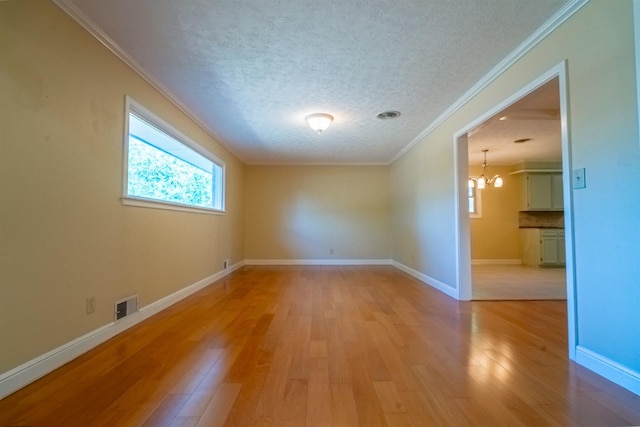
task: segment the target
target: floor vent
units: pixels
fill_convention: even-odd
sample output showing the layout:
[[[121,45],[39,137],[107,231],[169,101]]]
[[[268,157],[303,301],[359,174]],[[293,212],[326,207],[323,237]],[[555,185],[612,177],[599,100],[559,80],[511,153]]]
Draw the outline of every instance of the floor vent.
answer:
[[[120,319],[138,311],[138,297],[139,296],[135,295],[116,302],[115,305],[115,319],[116,321]]]

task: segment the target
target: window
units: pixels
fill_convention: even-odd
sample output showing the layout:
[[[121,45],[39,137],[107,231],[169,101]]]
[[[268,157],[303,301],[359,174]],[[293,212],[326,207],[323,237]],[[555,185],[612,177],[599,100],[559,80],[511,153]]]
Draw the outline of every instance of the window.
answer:
[[[124,197],[125,203],[140,206],[187,210],[220,212],[224,210],[224,163],[132,100],[127,98],[127,131],[125,137],[125,162]]]
[[[481,209],[481,191],[479,191],[476,185],[468,187],[469,210],[469,214],[470,218],[482,218]]]

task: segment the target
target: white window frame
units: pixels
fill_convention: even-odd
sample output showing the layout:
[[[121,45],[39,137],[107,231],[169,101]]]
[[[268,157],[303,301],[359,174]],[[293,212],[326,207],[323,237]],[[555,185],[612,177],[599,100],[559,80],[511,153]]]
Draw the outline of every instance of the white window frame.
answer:
[[[476,208],[474,212],[469,212],[469,218],[482,218],[482,190],[478,189],[477,182],[477,177],[469,177],[475,179],[474,194],[474,200]],[[470,209],[469,204],[467,204],[467,212]]]
[[[226,163],[186,136],[130,97],[126,96],[125,101],[123,165],[122,188],[122,201],[123,205],[188,212],[207,214],[225,214],[226,189]],[[128,164],[129,142],[129,122],[131,113],[142,119],[185,146],[194,151],[221,168],[221,175],[218,181],[221,203],[220,209],[186,204],[131,195],[128,194]]]

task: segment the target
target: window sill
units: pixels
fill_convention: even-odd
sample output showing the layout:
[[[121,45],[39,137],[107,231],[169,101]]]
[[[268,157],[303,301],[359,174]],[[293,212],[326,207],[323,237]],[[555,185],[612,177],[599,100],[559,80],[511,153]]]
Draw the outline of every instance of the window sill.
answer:
[[[176,203],[166,202],[149,199],[140,198],[128,196],[122,196],[122,204],[126,206],[131,206],[156,209],[169,210],[211,215],[225,215],[227,211],[210,208],[190,206]]]

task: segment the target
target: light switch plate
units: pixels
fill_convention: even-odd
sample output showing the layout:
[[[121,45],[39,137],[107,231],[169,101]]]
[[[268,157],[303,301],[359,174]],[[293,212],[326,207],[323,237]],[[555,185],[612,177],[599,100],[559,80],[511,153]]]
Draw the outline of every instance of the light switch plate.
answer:
[[[573,170],[572,180],[573,182],[573,189],[582,189],[586,188],[586,175],[585,168],[580,168],[582,169],[577,169]]]

